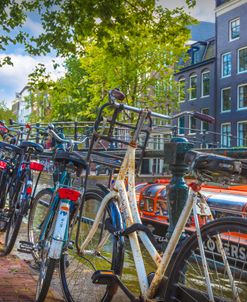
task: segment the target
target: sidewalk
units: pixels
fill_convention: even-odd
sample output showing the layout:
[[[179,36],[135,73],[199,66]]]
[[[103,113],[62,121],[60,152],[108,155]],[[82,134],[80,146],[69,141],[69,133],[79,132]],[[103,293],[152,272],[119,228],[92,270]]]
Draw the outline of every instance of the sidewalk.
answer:
[[[8,256],[0,256],[0,302],[31,302],[35,301],[36,282],[37,278],[37,273],[33,271],[25,261],[14,255],[10,255]],[[50,290],[47,299],[46,297],[46,302],[62,302],[64,301],[59,294],[54,291],[55,290]],[[0,235],[0,250],[2,238]]]

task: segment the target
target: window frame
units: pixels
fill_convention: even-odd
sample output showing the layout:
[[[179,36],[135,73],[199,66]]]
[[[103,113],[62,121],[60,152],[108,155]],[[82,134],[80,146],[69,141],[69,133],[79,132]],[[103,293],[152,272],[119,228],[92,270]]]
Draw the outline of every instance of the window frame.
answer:
[[[222,134],[222,130],[223,126],[230,125],[230,134],[231,132],[232,127],[231,122],[227,122],[225,123],[221,123],[221,129],[220,127],[221,131],[220,129],[221,141],[221,147],[225,146],[223,144],[223,139],[224,139]],[[224,147],[230,147],[231,147],[231,136],[229,136],[230,138],[230,142],[229,146],[228,145]],[[225,138],[228,139],[228,136]]]
[[[207,70],[201,73],[201,97],[204,98],[209,97],[210,95],[210,70]],[[204,92],[204,86],[203,77],[205,74],[209,74],[209,94],[205,95],[203,94]]]
[[[209,123],[202,121],[201,122],[201,133],[204,133],[204,131],[206,132],[210,130],[204,130],[203,128],[203,124],[206,123],[208,124],[208,128],[209,127]],[[209,114],[209,112],[210,112],[208,107],[206,107],[201,109],[201,113],[205,113],[202,111],[207,110],[208,110],[208,113],[205,114]]]
[[[221,78],[226,78],[231,76],[232,70],[232,53],[230,52],[225,52],[227,53],[223,53],[221,56]],[[231,70],[230,74],[226,75],[223,75],[223,69],[224,71],[223,64],[224,66],[223,61],[223,57],[227,55],[231,54],[229,55],[231,55]]]
[[[243,71],[240,71],[240,51],[244,49],[247,49],[247,46],[245,46],[240,48],[239,48],[237,52],[237,73],[240,74],[247,73],[247,69]]]
[[[220,95],[221,99],[221,111],[219,112],[224,113],[231,112],[231,109],[227,110],[223,110],[223,91],[226,90],[230,89],[230,95],[231,93],[231,86],[226,87],[222,88],[220,94],[221,92],[221,97]]]
[[[247,83],[242,83],[241,85],[240,83],[237,87],[237,110],[239,111],[246,110],[247,108],[247,106],[243,107],[240,107],[240,101],[239,96],[240,98],[240,92],[239,94],[240,87],[247,86]]]
[[[236,17],[238,18],[235,18],[229,21],[229,40],[230,42],[240,39],[240,25],[241,27],[240,21],[240,17]],[[232,26],[231,26],[233,22],[237,21],[238,19],[239,21],[239,36],[236,38],[232,39]]]
[[[192,74],[189,78],[189,90],[190,88],[189,93],[189,99],[190,101],[198,99],[197,98],[197,86],[198,78],[197,74]],[[192,92],[191,87],[192,89],[191,84],[191,80],[192,78],[196,78],[196,96],[195,98],[191,98],[191,94]]]
[[[185,78],[186,77],[183,77],[178,80],[179,84],[179,90],[178,99],[179,103],[181,103],[185,102],[186,98],[185,83],[186,83]],[[184,99],[181,100],[181,82],[184,82],[184,88],[183,86],[184,92]]]
[[[237,124],[237,146],[240,147],[242,146],[243,147],[247,146],[247,142],[246,141],[246,145],[240,145],[239,143],[240,139],[239,134],[239,124],[244,123],[246,123],[247,125],[247,120],[242,120],[244,121],[238,121]]]
[[[182,116],[178,118],[178,135],[180,136],[184,136],[185,134],[185,116]],[[183,130],[182,128],[183,133],[180,133],[180,129],[183,127],[180,128],[180,120],[183,119],[184,119],[184,125]]]
[[[192,135],[196,135],[198,133],[197,128],[193,129],[196,131],[192,132],[194,131],[190,131],[192,130],[191,125],[191,121],[193,117],[195,120],[195,124],[196,122],[196,118],[190,115],[189,118],[189,133],[187,134]]]

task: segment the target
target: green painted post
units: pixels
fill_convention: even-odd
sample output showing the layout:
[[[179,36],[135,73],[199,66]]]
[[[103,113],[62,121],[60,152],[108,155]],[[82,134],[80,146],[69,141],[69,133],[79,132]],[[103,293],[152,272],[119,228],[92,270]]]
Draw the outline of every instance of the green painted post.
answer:
[[[193,148],[193,144],[189,143],[187,139],[179,137],[173,137],[170,142],[165,144],[165,162],[169,163],[169,168],[172,174],[172,177],[170,183],[167,187],[167,203],[169,219],[169,226],[167,236],[167,238],[170,238],[173,232],[180,215],[187,199],[189,189],[185,181],[184,177],[188,170],[188,166],[184,162],[184,157],[187,151]]]

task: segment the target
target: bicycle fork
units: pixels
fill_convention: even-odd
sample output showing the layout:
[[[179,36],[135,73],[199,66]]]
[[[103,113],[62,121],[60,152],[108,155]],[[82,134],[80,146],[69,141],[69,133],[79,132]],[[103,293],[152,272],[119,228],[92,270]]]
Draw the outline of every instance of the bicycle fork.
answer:
[[[67,241],[68,237],[68,231],[70,212],[70,200],[62,199],[64,200],[60,200],[59,209],[57,216],[51,244],[49,250],[49,257],[53,259],[60,259],[62,252],[64,244]]]

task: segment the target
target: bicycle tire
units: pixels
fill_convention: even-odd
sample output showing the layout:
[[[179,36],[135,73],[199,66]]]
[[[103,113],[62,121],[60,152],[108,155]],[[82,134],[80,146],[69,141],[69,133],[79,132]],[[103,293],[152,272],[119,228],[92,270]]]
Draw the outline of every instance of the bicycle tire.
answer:
[[[218,248],[216,245],[216,235],[220,235],[228,262],[232,273],[235,285],[242,301],[246,301],[247,281],[247,241],[246,237],[247,231],[247,220],[236,217],[224,217],[216,220],[205,225],[201,228],[201,232],[207,263],[209,266],[209,274],[215,301],[235,301],[233,298],[227,272]],[[179,301],[188,302],[197,301],[201,302],[210,301],[207,292],[206,281],[202,269],[202,263],[200,259],[197,235],[193,234],[184,244],[176,257],[168,281],[164,301]]]
[[[7,193],[8,185],[7,187],[8,180],[8,176],[5,171],[0,171],[0,210],[4,209],[6,202]]]
[[[36,298],[35,302],[41,302],[45,301],[46,296],[47,296],[52,278],[56,265],[59,261],[57,259],[53,259],[49,257],[49,251],[50,247],[57,218],[57,213],[53,213],[55,214],[51,217],[47,227],[44,230],[44,225],[41,230],[45,232],[44,241],[42,245],[42,249],[40,251],[40,259],[39,276],[37,281],[36,294]]]
[[[10,208],[13,203],[13,207],[11,215],[7,225],[4,242],[4,252],[3,250],[4,255],[8,255],[12,250],[15,244],[21,225],[24,214],[25,215],[28,208],[28,204],[29,203],[20,201],[21,195],[24,190],[28,180],[30,180],[31,176],[30,172],[26,171],[21,178],[18,184],[18,189],[17,189],[12,201],[9,200]]]
[[[78,256],[75,251],[68,250],[68,252],[63,254],[60,263],[60,275],[63,291],[66,301],[71,302],[78,302],[84,300],[83,294],[89,294],[92,302],[101,301],[111,301],[118,288],[117,285],[106,286],[100,285],[97,286],[92,283],[91,276],[94,271],[98,269],[112,269],[116,274],[121,275],[122,271],[124,254],[124,249],[123,240],[118,240],[112,236],[112,245],[108,246],[109,250],[105,254],[103,250],[101,255],[103,258],[95,256]],[[89,191],[85,193],[84,209],[82,215],[85,221],[88,219],[94,219],[93,215],[96,215],[99,205],[104,196],[104,194],[100,191],[95,190],[93,191]],[[85,231],[85,235],[80,233],[82,241],[87,234],[86,223],[82,223],[80,227],[81,232]],[[102,263],[97,263],[97,259],[106,260]],[[115,217],[118,226],[122,223]],[[107,263],[108,259],[104,258],[109,258],[111,263]],[[97,238],[92,244],[98,242]],[[90,211],[88,209],[94,209],[94,212]],[[108,210],[108,216],[112,218]],[[86,218],[84,212],[88,213]],[[99,268],[95,266],[99,264]]]
[[[27,226],[28,232],[28,240],[35,246],[39,241],[39,237],[41,230],[42,224],[46,216],[49,209],[49,205],[53,196],[53,190],[50,188],[46,188],[40,191],[39,191],[35,197],[32,201],[28,217],[28,222]],[[39,262],[40,258],[40,254],[38,250],[33,250],[32,253],[33,259],[34,257],[35,262]]]
[[[49,289],[53,274],[57,264],[57,260],[55,259],[48,258],[47,261],[46,265],[47,267],[44,279],[42,282],[41,288],[40,291],[38,289],[39,285],[39,281],[37,284],[36,297],[36,302],[41,302],[45,301],[46,297],[48,293]],[[43,267],[39,268],[42,269],[42,268]]]

